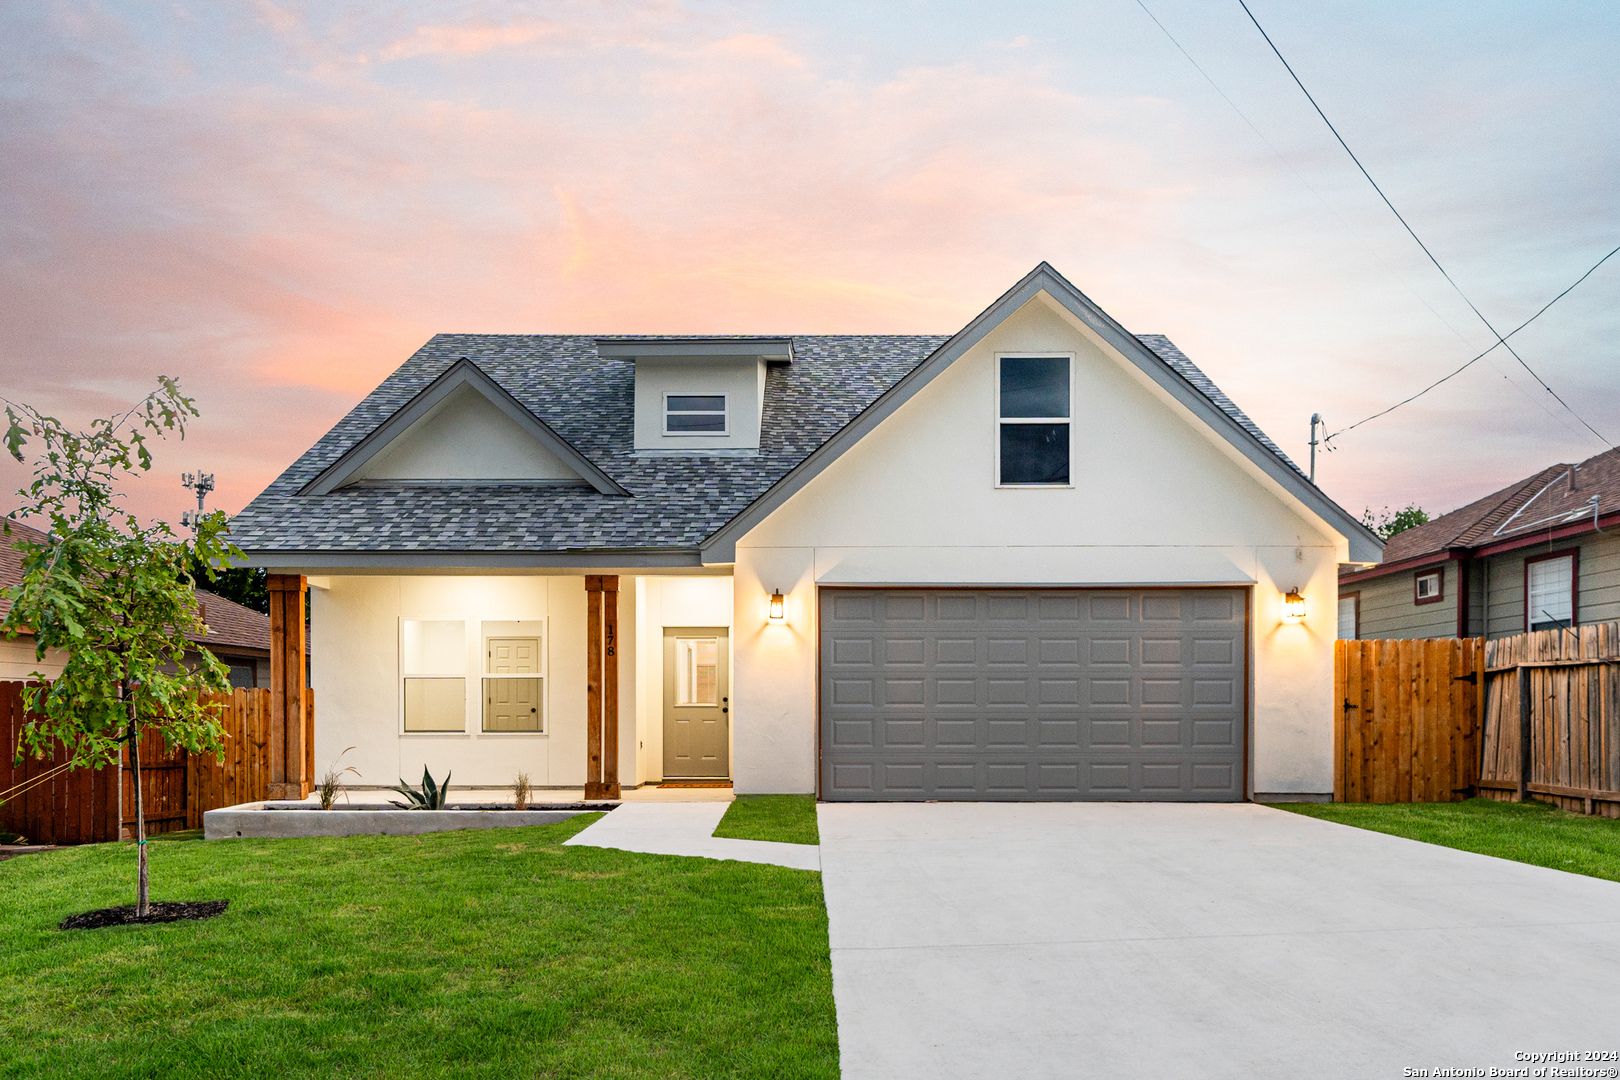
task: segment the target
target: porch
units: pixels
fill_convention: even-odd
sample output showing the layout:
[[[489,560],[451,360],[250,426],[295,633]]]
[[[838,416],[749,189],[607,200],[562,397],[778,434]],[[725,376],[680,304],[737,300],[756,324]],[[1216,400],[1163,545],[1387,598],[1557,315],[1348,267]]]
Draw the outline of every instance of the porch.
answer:
[[[304,798],[328,767],[353,768],[351,788],[377,788],[418,780],[425,768],[442,781],[448,772],[455,790],[509,790],[520,771],[548,802],[571,790],[588,799],[619,798],[620,792],[676,779],[693,783],[725,783],[731,779],[732,577],[725,571],[669,574],[592,574],[542,567],[492,575],[370,572],[272,575],[273,688],[291,708],[311,688],[323,702],[309,772],[281,795]],[[307,672],[283,659],[301,653],[306,611],[310,650]]]

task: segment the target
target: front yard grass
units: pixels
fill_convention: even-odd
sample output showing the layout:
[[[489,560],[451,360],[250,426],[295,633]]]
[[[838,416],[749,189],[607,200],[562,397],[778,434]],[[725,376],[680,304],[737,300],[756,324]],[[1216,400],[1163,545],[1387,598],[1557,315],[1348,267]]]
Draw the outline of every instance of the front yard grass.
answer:
[[[1276,808],[1344,824],[1473,852],[1596,877],[1620,881],[1620,820],[1569,813],[1540,802],[1519,804],[1476,798],[1460,802],[1403,804],[1276,804]]]
[[[716,837],[815,845],[819,844],[815,795],[788,794],[784,795],[737,795],[712,835]]]
[[[213,920],[63,932],[55,924],[67,914],[131,902],[134,855],[129,844],[106,844],[21,857],[0,864],[0,1078],[446,1078],[837,1077],[838,1067],[825,912],[819,875],[772,866],[636,854],[560,844],[596,817],[586,815],[552,826],[342,839],[175,841],[152,846],[154,900],[231,900],[229,911]]]

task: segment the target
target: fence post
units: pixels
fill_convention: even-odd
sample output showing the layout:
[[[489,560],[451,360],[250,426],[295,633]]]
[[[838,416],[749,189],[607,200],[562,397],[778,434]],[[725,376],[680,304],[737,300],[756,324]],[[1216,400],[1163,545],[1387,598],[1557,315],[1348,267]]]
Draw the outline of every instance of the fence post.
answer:
[[[1518,669],[1520,765],[1517,794],[1517,800],[1522,803],[1528,800],[1528,786],[1532,765],[1532,748],[1531,744],[1532,712],[1530,693],[1530,670],[1521,664]]]

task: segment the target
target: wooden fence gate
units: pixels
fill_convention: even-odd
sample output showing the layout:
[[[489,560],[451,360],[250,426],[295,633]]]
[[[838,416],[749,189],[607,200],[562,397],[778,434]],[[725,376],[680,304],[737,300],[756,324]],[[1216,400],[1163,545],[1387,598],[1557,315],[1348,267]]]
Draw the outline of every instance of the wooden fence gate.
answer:
[[[1335,800],[1345,802],[1410,802],[1449,801],[1469,797],[1478,777],[1481,698],[1485,652],[1479,639],[1434,639],[1430,640],[1339,640],[1335,646],[1335,678],[1338,707],[1335,728]]]
[[[1490,681],[1484,727],[1483,765],[1478,784],[1483,796],[1521,800],[1533,792],[1568,810],[1620,818],[1620,624],[1605,623],[1560,630],[1549,630],[1490,641],[1486,647],[1486,668]]]
[[[200,827],[204,811],[267,798],[274,738],[271,693],[268,689],[239,689],[211,697],[223,705],[224,757],[219,762],[212,756],[165,752],[160,735],[147,731],[141,737],[142,787],[149,835]],[[134,824],[133,776],[126,749],[121,762],[100,769],[65,770],[0,804],[0,830],[20,834],[35,844],[74,844],[104,842],[132,835]],[[39,778],[67,759],[60,747],[49,759],[25,757],[21,765],[13,765],[21,729],[27,721],[19,695],[25,683],[0,681],[0,792]],[[313,692],[306,692],[305,735],[313,731]],[[306,737],[303,744],[312,748],[312,739]]]

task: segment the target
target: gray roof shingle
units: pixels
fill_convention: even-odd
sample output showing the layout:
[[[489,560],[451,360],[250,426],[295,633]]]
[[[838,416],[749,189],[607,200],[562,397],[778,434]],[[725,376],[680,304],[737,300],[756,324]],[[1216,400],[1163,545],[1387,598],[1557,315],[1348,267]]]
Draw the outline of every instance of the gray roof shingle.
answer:
[[[524,553],[695,549],[949,339],[943,335],[793,336],[794,363],[767,369],[761,448],[756,456],[646,456],[633,453],[634,361],[598,357],[594,336],[439,335],[430,340],[248,505],[232,522],[232,537],[247,553],[442,552]],[[373,482],[317,496],[297,492],[463,356],[468,359],[632,494],[628,497],[599,493],[588,487],[541,487],[495,484],[461,487],[386,486]],[[1146,335],[1142,342],[1292,468],[1298,469],[1235,405],[1164,336]]]

